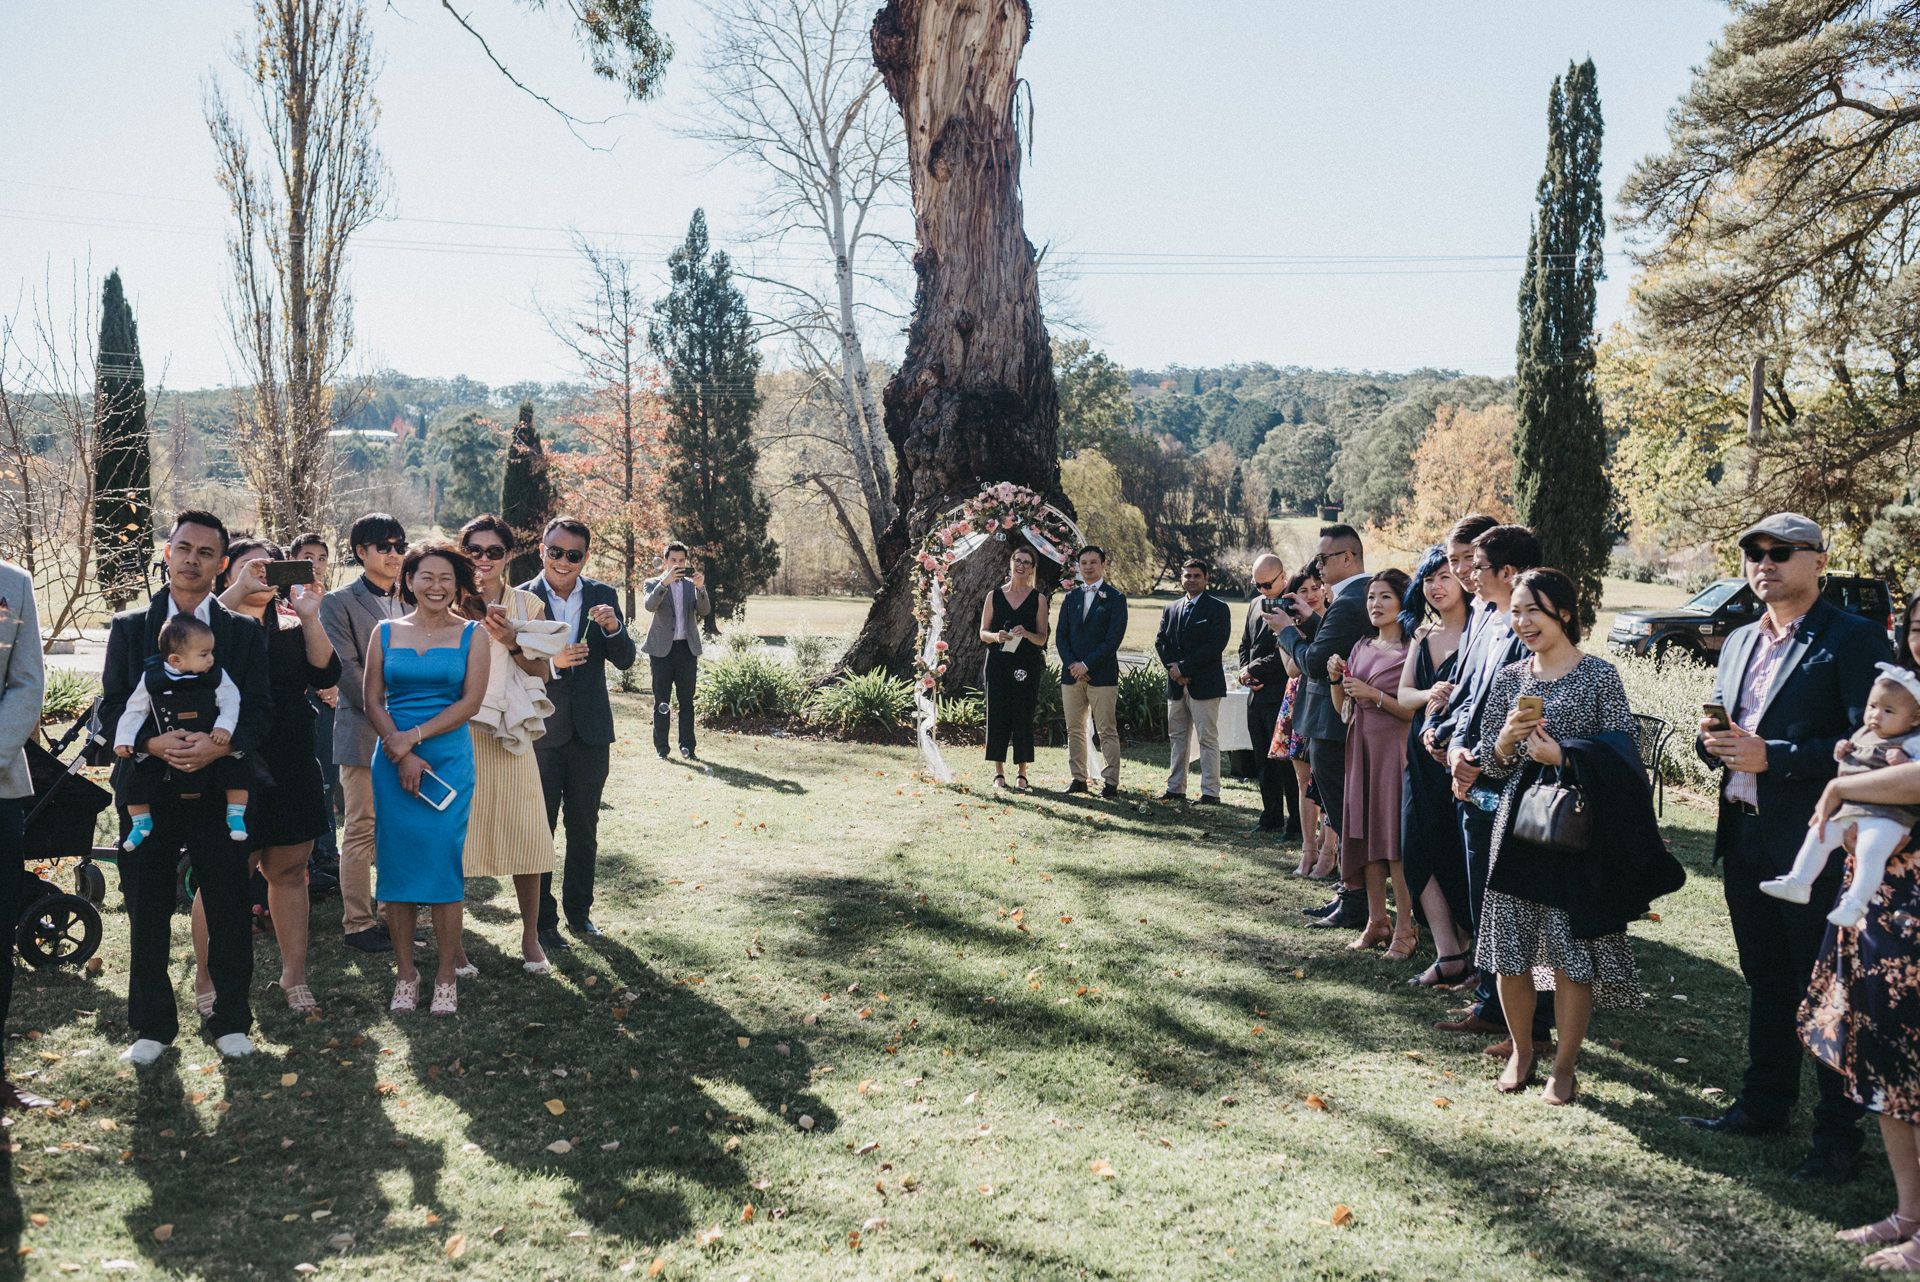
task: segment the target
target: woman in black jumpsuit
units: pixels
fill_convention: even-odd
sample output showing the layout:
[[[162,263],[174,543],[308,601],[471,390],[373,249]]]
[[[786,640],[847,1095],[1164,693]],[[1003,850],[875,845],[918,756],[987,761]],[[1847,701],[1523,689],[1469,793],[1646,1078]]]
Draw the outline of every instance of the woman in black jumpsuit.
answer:
[[[1005,788],[1004,767],[1010,740],[1017,771],[1017,788],[1029,787],[1025,767],[1034,759],[1034,719],[1039,683],[1047,679],[1044,648],[1048,631],[1048,599],[1035,588],[1036,553],[1024,544],[1012,553],[1008,583],[996,588],[983,603],[980,637],[989,647],[984,669],[987,727],[986,759],[996,764],[995,787]],[[1017,646],[1009,653],[1006,644],[1017,640]]]

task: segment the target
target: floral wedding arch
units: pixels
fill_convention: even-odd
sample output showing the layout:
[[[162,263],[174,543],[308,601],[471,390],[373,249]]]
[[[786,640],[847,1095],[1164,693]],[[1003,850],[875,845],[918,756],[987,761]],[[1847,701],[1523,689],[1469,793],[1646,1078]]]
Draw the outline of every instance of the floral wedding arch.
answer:
[[[948,643],[942,639],[945,617],[944,603],[952,568],[990,540],[1005,541],[1010,531],[1018,531],[1033,547],[1064,569],[1060,581],[1063,590],[1079,584],[1077,569],[1071,558],[1085,539],[1076,523],[1034,491],[1007,482],[985,485],[977,496],[949,511],[923,541],[915,556],[914,597],[917,630],[913,682],[917,735],[927,773],[940,782],[951,782],[952,773],[942,760],[934,736],[937,720],[936,694],[940,677],[946,674]]]

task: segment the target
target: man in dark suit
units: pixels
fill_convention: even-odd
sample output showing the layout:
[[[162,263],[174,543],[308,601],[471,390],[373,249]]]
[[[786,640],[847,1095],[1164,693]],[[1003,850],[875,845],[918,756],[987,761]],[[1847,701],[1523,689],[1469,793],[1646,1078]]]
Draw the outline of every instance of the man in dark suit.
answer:
[[[1696,746],[1704,761],[1725,769],[1715,847],[1742,973],[1750,988],[1749,1061],[1737,1102],[1720,1117],[1682,1119],[1713,1132],[1747,1135],[1782,1133],[1798,1098],[1803,1060],[1796,1022],[1844,875],[1844,861],[1832,860],[1805,905],[1762,895],[1758,884],[1788,870],[1823,786],[1838,772],[1833,749],[1861,723],[1877,664],[1892,657],[1879,625],[1840,610],[1822,597],[1821,583],[1828,559],[1820,526],[1796,513],[1767,517],[1739,537],[1749,586],[1766,607],[1764,617],[1731,633],[1721,651],[1712,701],[1729,714],[1730,724],[1703,717]],[[1838,1184],[1855,1174],[1862,1140],[1857,1124],[1863,1108],[1847,1098],[1841,1077],[1815,1061],[1820,1100],[1814,1108],[1813,1149],[1792,1174],[1796,1180]]]
[[[553,662],[558,674],[546,684],[554,709],[535,748],[551,829],[565,816],[566,840],[562,896],[569,928],[589,938],[601,934],[590,919],[597,855],[598,812],[609,769],[614,726],[606,684],[606,664],[625,671],[636,659],[636,647],[619,612],[618,594],[611,585],[584,577],[583,571],[591,540],[586,524],[563,515],[550,522],[543,536],[543,572],[522,587],[539,597],[548,617],[568,623],[573,641]],[[571,948],[558,929],[559,907],[552,893],[552,873],[542,875],[537,937],[546,950]]]
[[[1249,692],[1247,715],[1251,745],[1257,761],[1262,801],[1261,817],[1247,835],[1266,834],[1280,840],[1300,837],[1297,784],[1291,762],[1267,755],[1285,695],[1288,677],[1274,625],[1287,619],[1278,603],[1287,582],[1279,557],[1266,554],[1257,559],[1251,571],[1257,595],[1249,605],[1239,647],[1239,681]]]
[[[679,745],[683,759],[697,761],[694,698],[698,661],[702,649],[700,621],[713,613],[702,572],[689,566],[688,548],[677,540],[664,546],[662,574],[643,583],[643,606],[652,615],[647,635],[640,649],[649,656],[654,703],[653,736],[658,758],[668,760],[670,720],[676,690],[679,716]]]
[[[1105,554],[1098,546],[1087,546],[1077,557],[1082,585],[1062,595],[1055,638],[1062,669],[1062,700],[1068,739],[1068,756],[1071,779],[1065,793],[1090,792],[1087,724],[1090,716],[1103,758],[1103,798],[1117,797],[1121,765],[1121,745],[1116,713],[1119,666],[1116,654],[1127,629],[1128,607],[1126,597],[1105,580]]]
[[[214,986],[214,1009],[204,1028],[222,1055],[234,1059],[251,1053],[249,991],[253,963],[247,850],[228,837],[222,791],[209,786],[197,794],[153,805],[154,828],[143,843],[119,857],[121,883],[130,905],[128,1021],[136,1040],[119,1058],[139,1066],[154,1063],[178,1034],[178,1020],[168,965],[177,866],[184,848],[209,929],[207,968]],[[177,515],[165,552],[168,587],[144,607],[118,613],[111,622],[103,668],[100,725],[116,725],[152,654],[162,625],[177,612],[198,616],[214,633],[214,660],[241,692],[241,711],[228,743],[221,745],[205,732],[173,731],[160,735],[150,719],[136,748],[180,771],[201,771],[223,756],[257,750],[272,715],[265,633],[253,620],[228,611],[212,594],[217,576],[225,567],[228,536],[222,521],[208,512],[190,510]],[[115,781],[135,766],[132,757],[116,760]]]
[[[1278,635],[1278,644],[1292,656],[1302,679],[1294,716],[1295,731],[1306,741],[1313,784],[1330,825],[1338,834],[1343,820],[1346,727],[1333,700],[1327,663],[1336,656],[1344,663],[1360,640],[1377,635],[1364,609],[1367,583],[1362,539],[1351,526],[1340,524],[1321,528],[1315,564],[1330,596],[1324,616],[1316,618],[1302,606]],[[1351,865],[1342,855],[1342,888],[1329,904],[1308,912],[1317,927],[1347,929],[1363,926],[1366,920],[1364,869]]]
[[[1164,609],[1155,645],[1167,673],[1168,731],[1171,744],[1171,761],[1167,786],[1160,799],[1184,800],[1191,739],[1197,730],[1200,749],[1201,789],[1200,804],[1220,805],[1218,729],[1219,704],[1227,691],[1222,656],[1231,635],[1230,609],[1225,602],[1207,592],[1208,566],[1198,558],[1185,561],[1182,567],[1183,598]]]
[[[1516,577],[1541,563],[1538,539],[1527,526],[1494,524],[1491,517],[1473,516],[1456,523],[1447,540],[1451,558],[1465,544],[1468,580],[1475,592],[1475,605],[1446,711],[1423,736],[1451,773],[1467,868],[1469,906],[1477,929],[1489,871],[1499,792],[1479,785],[1480,770],[1472,756],[1483,729],[1486,700],[1500,671],[1530,654],[1511,628],[1511,595]],[[1493,975],[1481,974],[1473,1006],[1463,1018],[1436,1022],[1437,1030],[1493,1035],[1507,1033]],[[1538,1002],[1530,1031],[1536,1054],[1551,1053],[1552,1002]],[[1490,1055],[1507,1055],[1512,1048],[1505,1041],[1488,1049]]]

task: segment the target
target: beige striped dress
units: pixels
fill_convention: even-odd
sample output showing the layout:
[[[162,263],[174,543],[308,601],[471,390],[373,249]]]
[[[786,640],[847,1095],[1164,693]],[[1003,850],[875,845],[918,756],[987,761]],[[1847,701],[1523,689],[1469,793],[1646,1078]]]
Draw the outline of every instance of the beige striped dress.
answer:
[[[476,778],[463,859],[465,877],[493,877],[551,873],[554,867],[552,834],[547,822],[544,795],[535,756],[531,751],[518,755],[508,752],[488,727],[470,722]],[[510,618],[517,620],[540,619],[545,614],[537,596],[510,586],[504,601]],[[495,641],[491,643],[490,663],[513,664],[505,647]]]

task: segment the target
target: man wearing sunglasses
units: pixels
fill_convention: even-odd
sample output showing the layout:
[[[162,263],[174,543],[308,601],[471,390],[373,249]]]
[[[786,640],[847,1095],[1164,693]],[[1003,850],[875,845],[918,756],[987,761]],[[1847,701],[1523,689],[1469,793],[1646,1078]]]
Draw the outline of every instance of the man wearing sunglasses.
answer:
[[[1780,512],[1752,526],[1739,537],[1747,583],[1766,608],[1762,618],[1731,633],[1720,652],[1712,703],[1727,711],[1731,725],[1703,716],[1696,747],[1705,762],[1726,771],[1714,844],[1742,973],[1749,987],[1749,1060],[1738,1099],[1721,1117],[1681,1119],[1713,1133],[1747,1136],[1784,1133],[1799,1096],[1803,1058],[1796,1022],[1844,875],[1840,860],[1813,886],[1810,903],[1797,904],[1763,895],[1758,884],[1789,869],[1823,787],[1836,773],[1835,745],[1861,723],[1877,664],[1891,658],[1885,634],[1871,622],[1840,610],[1823,597],[1820,584],[1828,562],[1822,529],[1806,516]],[[1837,1184],[1853,1176],[1862,1139],[1857,1123],[1863,1109],[1847,1097],[1841,1076],[1816,1061],[1820,1100],[1814,1107],[1813,1149],[1792,1174],[1795,1180]]]
[[[382,622],[408,612],[395,590],[408,543],[404,528],[392,514],[372,511],[354,521],[347,536],[352,562],[360,566],[362,574],[347,586],[328,592],[320,604],[320,622],[343,667],[334,711],[333,760],[339,771],[345,821],[339,839],[338,874],[342,899],[344,942],[348,947],[368,953],[388,952],[392,947],[387,928],[377,917],[372,896],[375,824],[371,761],[379,742],[363,707],[364,662],[373,630]]]
[[[549,952],[572,947],[558,930],[561,907],[574,934],[592,938],[603,933],[590,921],[597,857],[597,827],[601,798],[609,771],[614,725],[606,678],[607,663],[624,672],[635,662],[636,646],[621,615],[615,587],[583,575],[592,535],[580,520],[560,515],[551,521],[542,535],[542,573],[521,587],[540,598],[548,618],[568,623],[572,641],[555,665],[558,670],[546,687],[554,709],[535,748],[550,826],[556,829],[563,817],[566,836],[561,901],[556,904],[551,873],[542,876],[538,924],[539,943]]]

